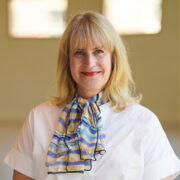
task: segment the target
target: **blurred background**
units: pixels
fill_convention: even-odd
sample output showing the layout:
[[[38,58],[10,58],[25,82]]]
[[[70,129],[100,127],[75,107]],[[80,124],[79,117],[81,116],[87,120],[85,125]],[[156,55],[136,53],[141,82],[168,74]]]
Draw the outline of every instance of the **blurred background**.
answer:
[[[180,50],[180,1],[176,0],[149,0],[145,1],[141,0],[63,0],[0,0],[0,172],[2,180],[10,180],[12,175],[12,170],[2,162],[3,159],[12,146],[25,119],[29,111],[35,106],[48,100],[50,96],[55,94],[56,79],[55,81],[57,58],[58,54],[59,40],[68,20],[78,12],[86,10],[92,10],[104,14],[113,24],[120,33],[127,48],[130,63],[138,92],[143,93],[143,99],[141,104],[152,110],[159,118],[163,127],[166,132],[171,144],[180,159]]]

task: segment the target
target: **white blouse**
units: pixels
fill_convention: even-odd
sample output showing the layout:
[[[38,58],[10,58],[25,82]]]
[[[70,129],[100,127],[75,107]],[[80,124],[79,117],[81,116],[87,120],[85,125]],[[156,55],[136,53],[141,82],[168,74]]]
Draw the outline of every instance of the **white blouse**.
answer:
[[[93,161],[91,171],[85,171],[85,173],[76,173],[58,174],[54,175],[50,174],[48,175],[45,168],[46,156],[48,149],[48,147],[58,122],[58,117],[61,109],[52,105],[49,101],[34,108],[30,113],[24,124],[16,142],[11,150],[7,155],[4,162],[14,169],[36,180],[106,180],[159,180],[174,174],[180,170],[180,161],[175,154],[159,121],[155,114],[145,107],[138,104],[131,104],[124,110],[120,112],[114,112],[109,103],[100,106],[101,114],[104,125],[104,129],[106,134],[105,147],[106,145],[106,152],[103,156],[99,155],[97,161]]]

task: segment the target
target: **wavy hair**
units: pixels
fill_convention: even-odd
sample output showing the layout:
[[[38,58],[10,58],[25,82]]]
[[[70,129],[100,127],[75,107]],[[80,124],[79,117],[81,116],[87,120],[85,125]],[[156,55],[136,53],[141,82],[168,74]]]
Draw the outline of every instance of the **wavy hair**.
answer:
[[[110,78],[106,86],[105,97],[111,102],[112,106],[115,110],[120,111],[125,108],[126,108],[129,103],[139,103],[142,97],[142,94],[136,95],[135,88],[135,84],[132,75],[130,67],[128,62],[127,53],[124,45],[121,38],[117,32],[108,20],[102,15],[98,13],[91,11],[87,11],[78,14],[72,18],[72,19],[68,24],[60,40],[59,52],[57,68],[57,85],[58,93],[57,97],[53,97],[52,103],[58,106],[62,106],[72,101],[76,93],[76,84],[73,79],[70,72],[69,61],[69,51],[73,51],[79,48],[79,49],[84,48],[91,45],[96,45],[97,48],[103,45],[105,49],[110,51],[112,55],[112,70]]]

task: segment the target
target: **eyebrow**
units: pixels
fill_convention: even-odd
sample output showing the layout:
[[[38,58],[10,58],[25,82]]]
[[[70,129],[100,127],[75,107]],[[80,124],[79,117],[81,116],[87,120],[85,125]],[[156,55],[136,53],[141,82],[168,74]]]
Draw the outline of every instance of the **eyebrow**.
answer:
[[[102,46],[97,47],[93,48],[93,50],[101,49],[105,48]],[[86,50],[83,48],[76,48],[75,51],[80,50]]]
[[[81,49],[82,48],[78,48],[74,49],[75,51],[80,50],[85,50],[83,48]]]

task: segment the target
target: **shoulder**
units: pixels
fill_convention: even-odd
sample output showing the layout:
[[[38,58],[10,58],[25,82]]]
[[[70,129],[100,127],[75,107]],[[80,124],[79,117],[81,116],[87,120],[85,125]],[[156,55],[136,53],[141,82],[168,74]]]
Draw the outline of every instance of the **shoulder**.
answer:
[[[142,105],[133,103],[134,104],[129,104],[125,109],[119,112],[116,112],[112,109],[110,104],[105,105],[101,108],[102,112],[102,117],[104,121],[105,125],[107,128],[111,127],[114,129],[119,128],[117,129],[122,128],[125,130],[133,132],[137,134],[145,135],[146,133],[150,131],[152,132],[154,126],[158,126],[158,128],[162,128],[161,127],[159,120],[155,114],[149,109],[146,107]]]
[[[54,105],[49,101],[48,101],[46,102],[45,102],[34,107],[30,112],[27,119],[28,119],[29,122],[32,126],[40,124],[39,125],[45,124],[48,125],[52,123],[52,124],[56,122],[58,117],[61,110],[62,109]]]
[[[36,106],[31,110],[34,114],[39,115],[43,115],[43,114],[45,115],[55,113],[60,111],[58,110],[62,109],[54,105],[49,101],[47,101],[45,102],[40,104]]]
[[[140,104],[130,104],[124,111],[124,113],[131,117],[135,120],[135,119],[141,121],[146,121],[152,119],[152,120],[157,119],[157,116],[148,108]]]
[[[56,109],[58,109],[60,108],[54,105],[49,101],[47,101],[42,103],[38,105],[37,105],[32,109],[35,111],[44,111]]]
[[[144,142],[145,146],[153,146],[153,143],[160,146],[165,147],[165,145],[169,146],[169,143],[165,132],[159,119],[151,110],[144,106],[139,104],[132,104],[134,105],[130,105],[127,109],[127,114],[131,114],[131,123],[134,123],[135,126],[139,128],[136,129],[143,131],[144,133]],[[153,153],[153,150],[152,151]]]
[[[121,119],[126,119],[126,121],[129,121],[137,123],[143,123],[148,124],[146,123],[151,123],[158,120],[157,116],[148,108],[140,104],[135,103],[131,103],[123,110],[119,112],[116,112],[112,109],[110,104],[109,104],[105,107],[103,112],[105,113],[109,113],[117,118],[119,117]]]
[[[142,105],[138,104],[131,104],[125,109],[125,113],[131,120],[133,122],[138,126],[147,130],[147,132],[151,131],[152,132],[154,128],[161,129],[162,129],[161,123],[160,122],[158,118],[154,112],[153,112],[148,108]]]
[[[128,105],[125,109],[119,112],[114,112],[110,105],[108,105],[102,109],[102,116],[107,126],[111,126],[109,125],[112,124],[114,129],[117,125],[118,128],[122,128],[121,127],[125,129],[130,130],[137,134],[143,134],[143,136],[150,133],[153,133],[154,130],[161,131],[162,127],[160,122],[157,116],[148,108],[142,105],[133,103],[133,104]]]

